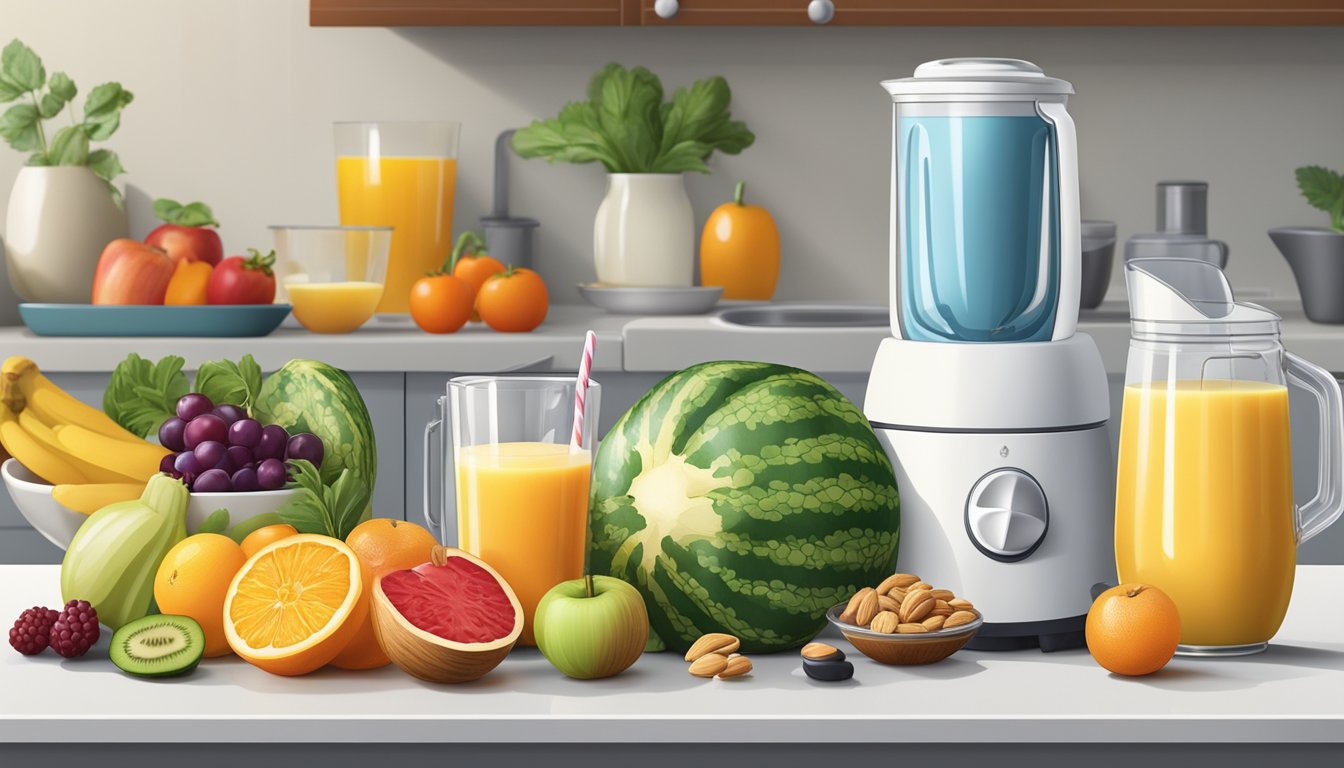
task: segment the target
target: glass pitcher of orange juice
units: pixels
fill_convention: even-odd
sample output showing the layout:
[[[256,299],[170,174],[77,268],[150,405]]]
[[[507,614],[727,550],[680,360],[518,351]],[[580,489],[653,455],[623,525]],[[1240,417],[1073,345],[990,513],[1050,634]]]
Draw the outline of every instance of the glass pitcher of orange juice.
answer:
[[[1203,261],[1153,258],[1126,263],[1132,327],[1123,401],[1116,495],[1115,542],[1118,575],[1122,583],[1142,582],[1159,587],[1173,599],[1181,615],[1180,653],[1187,655],[1239,655],[1263,651],[1284,620],[1293,586],[1296,548],[1337,520],[1344,505],[1344,412],[1339,384],[1328,372],[1284,350],[1279,338],[1279,316],[1258,305],[1235,302],[1228,282],[1219,267]],[[1316,495],[1299,509],[1293,501],[1288,382],[1314,393],[1321,416],[1318,485]]]

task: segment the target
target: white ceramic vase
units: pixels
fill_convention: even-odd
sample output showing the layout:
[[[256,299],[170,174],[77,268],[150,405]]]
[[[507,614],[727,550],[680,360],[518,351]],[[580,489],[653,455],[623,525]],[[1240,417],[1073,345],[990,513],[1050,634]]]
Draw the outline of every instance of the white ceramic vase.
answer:
[[[594,230],[594,246],[597,280],[603,284],[621,286],[663,287],[687,287],[693,284],[695,222],[692,209],[681,174],[609,174],[607,193],[597,211]]]
[[[50,303],[90,303],[94,272],[101,252],[110,241],[129,235],[126,213],[115,204],[104,182],[86,167],[61,166],[57,167],[25,167],[20,170],[11,191],[7,214],[5,259],[12,288],[24,301]]]

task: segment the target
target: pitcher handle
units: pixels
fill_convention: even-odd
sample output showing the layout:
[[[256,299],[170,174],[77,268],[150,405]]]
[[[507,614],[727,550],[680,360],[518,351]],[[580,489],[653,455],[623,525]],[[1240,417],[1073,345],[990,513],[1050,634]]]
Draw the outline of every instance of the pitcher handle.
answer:
[[[422,498],[424,519],[431,530],[438,531],[443,527],[435,515],[431,515],[431,464],[430,457],[431,437],[432,433],[438,430],[442,424],[442,418],[437,418],[427,423],[423,435],[422,472],[422,486],[423,494]]]
[[[1344,402],[1338,382],[1329,372],[1291,353],[1286,353],[1287,376],[1315,395],[1321,419],[1318,452],[1318,486],[1315,496],[1296,510],[1297,541],[1299,545],[1307,541],[1334,523],[1344,510]]]

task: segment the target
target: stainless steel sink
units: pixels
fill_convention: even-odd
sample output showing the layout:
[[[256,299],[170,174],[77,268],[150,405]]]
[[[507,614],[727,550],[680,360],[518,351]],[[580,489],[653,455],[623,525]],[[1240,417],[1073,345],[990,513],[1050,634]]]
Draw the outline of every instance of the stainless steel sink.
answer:
[[[725,322],[742,326],[791,328],[880,327],[888,326],[891,320],[886,306],[805,305],[765,305],[736,307],[722,311],[719,316]]]

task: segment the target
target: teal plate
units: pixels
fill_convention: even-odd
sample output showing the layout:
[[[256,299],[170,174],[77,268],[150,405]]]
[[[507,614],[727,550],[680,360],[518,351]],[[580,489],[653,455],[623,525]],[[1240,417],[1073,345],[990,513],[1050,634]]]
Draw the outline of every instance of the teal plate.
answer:
[[[278,327],[292,309],[288,304],[161,306],[141,306],[21,303],[18,310],[24,323],[38,336],[119,337],[256,337],[268,335]]]

